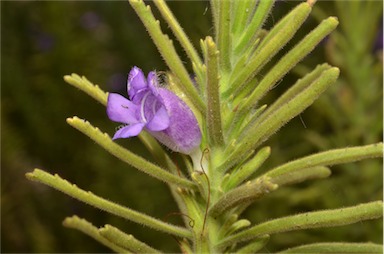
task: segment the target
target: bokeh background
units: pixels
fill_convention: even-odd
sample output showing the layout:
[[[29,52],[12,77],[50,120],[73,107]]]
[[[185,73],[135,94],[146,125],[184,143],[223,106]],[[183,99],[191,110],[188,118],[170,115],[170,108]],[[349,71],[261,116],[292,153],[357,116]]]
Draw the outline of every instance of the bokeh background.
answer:
[[[105,247],[79,232],[61,226],[63,218],[75,214],[88,220],[97,226],[112,224],[166,252],[178,252],[177,242],[171,237],[145,228],[85,205],[43,185],[26,180],[24,175],[36,167],[55,173],[87,190],[147,214],[176,223],[181,221],[168,215],[178,210],[166,186],[116,159],[83,135],[65,123],[65,119],[75,115],[86,119],[111,135],[117,125],[107,119],[104,107],[63,81],[63,75],[74,73],[83,75],[106,91],[122,93],[125,89],[127,73],[134,64],[146,71],[167,69],[146,31],[127,2],[71,1],[2,1],[1,9],[1,252],[110,252]],[[339,29],[321,43],[317,49],[280,82],[265,99],[266,103],[274,100],[291,84],[319,63],[328,62],[341,68],[341,78],[315,104],[287,125],[266,143],[272,147],[272,154],[262,171],[296,157],[332,148],[367,144],[382,141],[382,76],[382,8],[382,1],[326,1],[317,3],[313,13],[293,41],[297,41],[325,17],[333,15],[340,19]],[[335,173],[329,179],[297,185],[277,191],[248,209],[245,216],[255,223],[280,216],[318,209],[334,208],[382,199],[382,164],[380,159],[333,167]],[[382,219],[337,228],[310,230],[274,236],[263,252],[274,251],[299,244],[321,241],[365,241],[382,242]],[[206,1],[173,1],[168,3],[196,47],[200,38],[213,34],[209,5]],[[292,1],[279,1],[266,24],[267,29],[298,2]],[[117,141],[140,155],[146,156],[144,146],[136,139]],[[164,31],[171,34],[167,26],[163,25]],[[180,48],[180,55],[187,60]]]

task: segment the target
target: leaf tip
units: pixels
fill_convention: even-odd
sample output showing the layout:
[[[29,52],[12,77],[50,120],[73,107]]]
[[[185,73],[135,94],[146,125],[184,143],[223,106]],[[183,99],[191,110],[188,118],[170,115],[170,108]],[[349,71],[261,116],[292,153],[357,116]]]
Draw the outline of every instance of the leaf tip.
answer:
[[[316,0],[307,0],[307,3],[311,6],[309,7],[313,7],[313,5],[318,1]]]

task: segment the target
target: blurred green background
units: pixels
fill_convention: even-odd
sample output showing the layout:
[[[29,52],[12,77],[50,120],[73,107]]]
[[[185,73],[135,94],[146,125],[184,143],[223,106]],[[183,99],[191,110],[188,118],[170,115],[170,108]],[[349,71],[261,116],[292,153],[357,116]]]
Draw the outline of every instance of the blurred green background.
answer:
[[[67,74],[76,73],[83,75],[106,91],[121,92],[125,91],[127,73],[134,64],[145,71],[167,69],[144,28],[127,2],[63,2],[46,1],[36,2],[5,1],[1,3],[1,110],[1,170],[1,252],[110,252],[106,248],[79,232],[62,227],[61,222],[65,217],[75,214],[88,220],[97,226],[112,224],[159,249],[170,252],[178,252],[177,243],[171,236],[156,232],[85,205],[43,185],[27,181],[24,175],[36,167],[55,173],[87,190],[147,214],[179,224],[180,218],[166,217],[178,210],[166,186],[117,160],[86,137],[66,124],[65,118],[77,115],[112,135],[117,125],[107,119],[104,107],[63,81],[62,77]],[[297,41],[323,18],[330,15],[338,16],[341,23],[337,31],[328,38],[269,94],[265,102],[272,101],[297,79],[319,63],[328,62],[341,68],[340,80],[299,118],[294,119],[266,143],[272,147],[272,154],[263,170],[309,153],[332,148],[373,143],[382,140],[382,59],[382,1],[327,1],[317,3],[313,13],[293,41]],[[382,162],[378,159],[335,167],[332,178],[290,187],[277,191],[247,210],[246,215],[254,223],[280,216],[317,209],[333,208],[382,199]],[[311,230],[274,236],[264,251],[273,251],[299,244],[320,241],[372,241],[378,243],[382,242],[382,220],[376,220],[335,229]],[[195,46],[204,36],[213,34],[208,1],[174,1],[168,3]],[[265,25],[269,27],[298,2],[279,2]],[[136,138],[118,142],[145,157],[145,149]],[[163,25],[164,31],[171,34],[167,26]]]

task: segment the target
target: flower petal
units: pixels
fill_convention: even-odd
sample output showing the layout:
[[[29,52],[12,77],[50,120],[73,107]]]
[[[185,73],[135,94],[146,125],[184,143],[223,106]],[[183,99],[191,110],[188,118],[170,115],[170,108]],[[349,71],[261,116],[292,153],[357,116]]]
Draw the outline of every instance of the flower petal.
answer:
[[[113,121],[123,123],[130,124],[137,123],[139,122],[137,118],[137,112],[141,109],[136,105],[124,97],[118,94],[114,93],[109,93],[107,103],[107,114],[109,118]]]
[[[141,132],[144,127],[145,124],[143,123],[136,123],[138,124],[134,124],[123,127],[117,131],[114,135],[113,140],[120,138],[127,138],[131,137],[136,136]]]
[[[159,132],[153,132],[149,130],[154,137],[162,143],[174,151],[189,154],[195,150],[201,144],[201,132],[196,118],[188,106],[178,97],[170,91],[164,88],[157,89],[159,93],[158,97],[166,109],[169,117],[169,127]]]
[[[151,120],[146,124],[146,128],[151,131],[160,131],[164,130],[169,127],[169,125],[170,123],[168,114],[164,106],[162,106],[155,114]]]
[[[129,98],[132,100],[135,95],[140,91],[147,88],[147,82],[144,74],[141,69],[135,66],[135,67],[132,68],[129,74],[127,83],[127,87]]]

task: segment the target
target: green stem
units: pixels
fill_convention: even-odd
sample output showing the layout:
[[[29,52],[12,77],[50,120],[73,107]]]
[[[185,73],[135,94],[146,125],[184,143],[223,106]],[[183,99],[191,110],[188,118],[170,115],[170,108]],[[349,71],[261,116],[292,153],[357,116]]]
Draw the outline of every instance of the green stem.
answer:
[[[191,238],[192,236],[190,231],[186,229],[166,223],[141,213],[107,200],[97,196],[89,191],[85,191],[56,175],[52,175],[40,169],[36,169],[31,173],[27,173],[26,177],[30,180],[36,181],[45,184],[66,194],[78,200],[105,211],[118,216],[163,232],[182,237]]]
[[[304,213],[272,220],[260,224],[224,239],[219,245],[219,247],[225,247],[233,244],[237,242],[245,241],[267,234],[273,234],[298,230],[314,228],[333,227],[351,224],[365,220],[376,219],[382,217],[383,203],[382,201],[376,201],[351,207],[336,209]]]
[[[208,73],[207,74],[207,113],[206,120],[207,118],[208,136],[211,144],[215,146],[219,146],[223,145],[224,141],[222,129],[222,125],[220,105],[221,104],[219,94],[219,84],[218,61],[218,56],[219,52],[217,51],[216,46],[211,37],[208,36],[205,41],[207,50],[207,55],[206,64]]]
[[[63,225],[66,227],[76,229],[84,233],[112,250],[118,253],[133,253],[125,249],[108,240],[102,236],[101,237],[100,233],[96,227],[94,226],[89,222],[76,216],[72,216],[74,217],[68,217],[63,221]]]
[[[162,181],[170,184],[174,184],[188,188],[192,188],[196,185],[194,183],[186,179],[180,177],[168,172],[164,169],[149,162],[143,158],[125,149],[113,141],[106,133],[102,133],[98,128],[93,127],[90,123],[83,120],[77,117],[67,118],[67,123],[83,133],[93,140],[101,146],[106,150],[121,160],[142,171]]]
[[[129,2],[139,17],[146,28],[152,39],[166,63],[170,69],[181,81],[176,84],[181,86],[179,87],[186,95],[191,101],[196,108],[202,113],[205,113],[206,107],[199,95],[189,75],[177,53],[173,45],[173,42],[166,35],[162,33],[159,22],[152,14],[150,6],[145,5],[142,0],[129,0]]]
[[[134,253],[157,253],[157,254],[161,253],[161,252],[136,239],[133,235],[128,235],[116,228],[110,225],[105,225],[104,227],[99,229],[99,233],[104,237],[112,242],[113,242],[119,246],[123,247],[123,248],[131,251]]]

